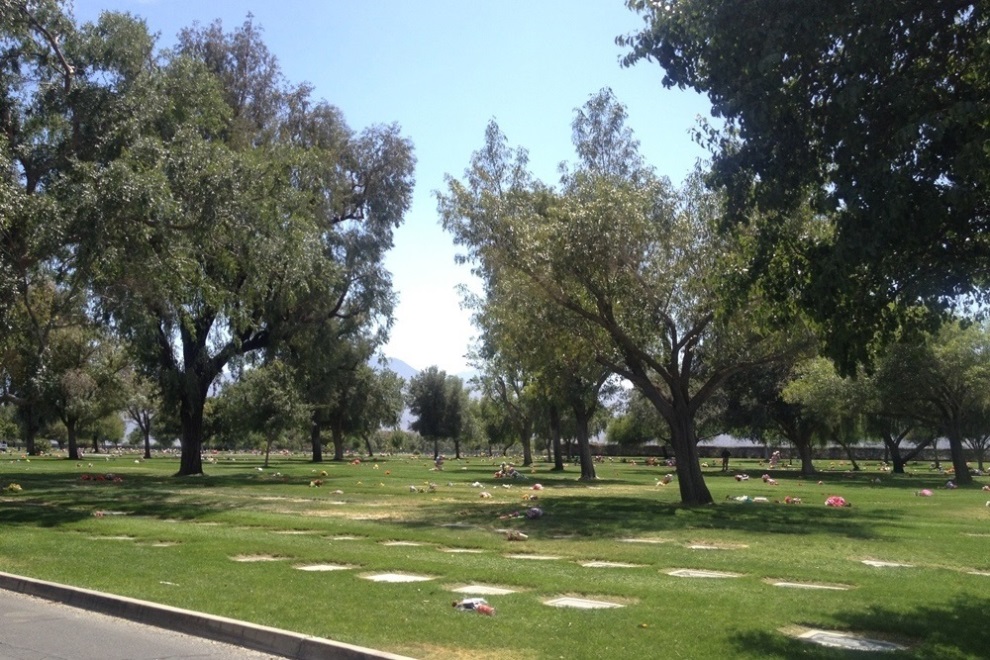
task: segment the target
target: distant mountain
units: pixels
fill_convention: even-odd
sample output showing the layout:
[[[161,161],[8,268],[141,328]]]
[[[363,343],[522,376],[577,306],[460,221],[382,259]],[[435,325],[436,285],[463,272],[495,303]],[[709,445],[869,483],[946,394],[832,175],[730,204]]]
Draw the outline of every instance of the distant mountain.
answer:
[[[390,357],[384,357],[380,359],[373,358],[370,365],[377,369],[386,368],[391,370],[396,373],[407,381],[419,374],[420,370],[413,367],[405,361],[398,358]],[[465,371],[450,375],[454,375],[462,379],[466,386],[470,380],[478,375],[477,369],[470,369]]]
[[[408,382],[413,377],[419,373],[419,371],[402,360],[390,357],[386,357],[379,359],[371,359],[371,366],[376,369],[388,369],[396,373]]]

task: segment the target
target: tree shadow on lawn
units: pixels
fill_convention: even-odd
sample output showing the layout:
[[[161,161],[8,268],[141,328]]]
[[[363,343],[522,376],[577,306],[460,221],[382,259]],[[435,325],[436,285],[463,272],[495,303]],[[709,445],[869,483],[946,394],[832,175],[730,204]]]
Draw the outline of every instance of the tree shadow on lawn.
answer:
[[[107,478],[107,473],[85,473],[86,479],[77,474],[25,473],[16,477],[23,490],[15,496],[7,498],[0,510],[0,525],[20,524],[44,527],[53,527],[85,520],[99,510],[121,511],[131,515],[165,519],[194,520],[221,512],[249,507],[253,501],[249,498],[207,498],[211,489],[221,487],[271,487],[285,485],[280,481],[260,481],[253,475],[227,475],[220,477],[179,478],[156,475],[122,475],[120,483]],[[179,491],[203,489],[203,500]]]
[[[738,634],[730,641],[746,655],[780,658],[802,657],[823,659],[848,658],[884,658],[901,657],[924,658],[985,658],[990,647],[990,628],[986,624],[986,614],[990,609],[990,599],[970,596],[958,596],[949,602],[936,605],[924,604],[907,611],[898,611],[876,605],[864,611],[840,613],[834,616],[840,621],[840,631],[893,642],[908,646],[909,650],[902,653],[851,651],[823,647],[793,638],[781,633],[762,632]],[[810,628],[834,630],[831,626],[810,622],[800,624]]]
[[[641,498],[604,496],[525,502],[497,507],[460,504],[440,505],[426,509],[424,518],[404,521],[409,526],[435,525],[438,520],[449,520],[468,524],[505,526],[518,521],[524,523],[528,534],[540,536],[570,535],[590,537],[624,537],[678,530],[730,530],[759,534],[774,533],[795,535],[823,533],[855,539],[870,539],[879,538],[876,528],[900,518],[896,513],[873,511],[868,512],[771,504],[748,504],[726,503],[703,507],[685,507],[678,504],[658,503],[654,500]],[[500,519],[500,515],[522,512],[533,506],[543,509],[543,515],[534,521],[524,517]]]

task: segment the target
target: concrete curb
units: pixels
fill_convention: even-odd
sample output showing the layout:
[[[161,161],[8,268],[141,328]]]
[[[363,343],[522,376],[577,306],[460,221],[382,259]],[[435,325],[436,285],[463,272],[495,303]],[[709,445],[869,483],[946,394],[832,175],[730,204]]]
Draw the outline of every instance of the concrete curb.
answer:
[[[0,588],[63,603],[75,607],[170,630],[299,660],[413,660],[407,657],[246,622],[60,584],[0,572]]]

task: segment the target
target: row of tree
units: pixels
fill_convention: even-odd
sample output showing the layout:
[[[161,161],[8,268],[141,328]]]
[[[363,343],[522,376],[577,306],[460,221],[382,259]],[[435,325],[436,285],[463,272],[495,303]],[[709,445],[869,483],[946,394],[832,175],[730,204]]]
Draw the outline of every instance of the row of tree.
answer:
[[[383,257],[411,201],[414,160],[411,144],[393,124],[353,132],[337,108],[313,97],[309,85],[288,83],[251,19],[229,33],[219,23],[182,30],[172,48],[161,49],[143,21],[128,14],[105,12],[96,24],[77,25],[62,0],[4,0],[0,5],[0,380],[4,404],[15,406],[30,453],[43,422],[57,416],[67,429],[70,454],[74,454],[79,426],[124,406],[143,382],[180,423],[182,475],[201,473],[204,409],[223,377],[239,381],[229,398],[253,396],[257,401],[287,393],[290,381],[316,436],[328,425],[334,433],[355,422],[336,410],[352,410],[343,397],[359,396],[362,368],[388,333],[394,300]],[[255,420],[270,436],[275,422]]]
[[[941,363],[923,357],[923,347],[937,354],[939,327],[980,311],[986,294],[988,204],[990,83],[986,37],[990,16],[981,2],[850,3],[842,8],[773,3],[629,0],[627,5],[645,18],[642,31],[617,40],[631,49],[625,64],[654,59],[665,69],[664,85],[692,88],[708,95],[721,126],[701,125],[697,136],[710,147],[713,162],[676,187],[642,161],[621,104],[605,89],[579,110],[572,129],[578,162],[564,167],[558,186],[537,180],[528,172],[526,151],[512,148],[493,122],[462,180],[451,178],[437,200],[440,216],[484,284],[483,294],[472,300],[483,335],[482,362],[497,382],[523,383],[578,413],[613,374],[631,383],[667,424],[684,504],[712,502],[700,470],[697,448],[699,416],[735,382],[759,382],[758,374],[822,351],[834,357],[843,375],[889,367],[898,376],[874,384],[902,390],[864,414],[883,417],[895,408],[948,438],[957,483],[971,481],[961,442],[976,414],[961,401],[980,399],[986,354],[974,343],[966,355],[976,364],[966,377],[942,378]],[[781,400],[827,417],[831,405],[853,420],[852,397],[836,402],[825,385],[831,364],[811,361]],[[851,422],[838,421],[833,437],[850,438]],[[767,408],[777,399],[765,393],[760,405]]]
[[[976,433],[985,350],[953,316],[974,316],[985,292],[988,151],[987,12],[977,3],[853,3],[842,11],[757,3],[629,0],[646,19],[642,32],[619,40],[632,49],[626,64],[649,58],[664,66],[666,85],[690,86],[708,95],[722,126],[700,126],[714,159],[676,186],[642,159],[622,105],[605,89],[579,110],[572,126],[577,159],[554,186],[531,175],[525,150],[512,148],[494,121],[461,180],[449,177],[437,211],[484,285],[482,294],[469,299],[482,337],[477,353],[480,420],[490,437],[515,437],[531,463],[533,437],[545,428],[551,458],[562,468],[561,438],[576,437],[583,478],[595,478],[590,442],[596,412],[620,379],[632,385],[667,425],[683,503],[711,503],[698,458],[699,426],[720,401],[741,417],[730,428],[766,429],[778,398],[846,442],[869,420],[889,420],[892,439],[907,421],[948,438],[958,483],[970,480],[961,442]],[[232,381],[216,402],[232,427],[262,433],[270,443],[285,429],[309,425],[316,459],[324,429],[333,436],[336,456],[346,435],[385,422],[396,380],[377,391],[367,363],[388,332],[394,296],[381,260],[410,201],[414,160],[411,145],[393,125],[352,132],[337,109],[285,80],[251,20],[229,34],[219,24],[183,30],[173,49],[159,50],[143,22],[125,14],[106,13],[97,24],[77,26],[59,0],[6,0],[0,4],[0,289],[3,401],[16,407],[29,448],[44,419],[59,416],[75,443],[73,429],[137,386],[113,384],[121,372],[145,378],[181,427],[181,474],[200,473],[206,403],[222,378]],[[428,438],[462,438],[469,401],[460,382],[433,368],[409,386],[419,432]],[[973,369],[942,378],[942,346],[968,345]],[[824,351],[840,369],[811,359]]]

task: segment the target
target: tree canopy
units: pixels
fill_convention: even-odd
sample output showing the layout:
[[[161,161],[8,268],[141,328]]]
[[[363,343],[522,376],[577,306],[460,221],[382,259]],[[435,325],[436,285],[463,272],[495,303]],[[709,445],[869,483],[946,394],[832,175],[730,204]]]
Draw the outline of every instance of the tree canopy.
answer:
[[[664,69],[663,85],[694,89],[708,96],[721,126],[703,131],[714,156],[711,182],[726,189],[729,215],[746,223],[757,210],[767,223],[760,236],[764,256],[778,248],[783,220],[808,201],[832,228],[824,237],[807,237],[800,246],[806,262],[778,293],[782,299],[797,293],[804,309],[823,326],[831,352],[848,371],[854,362],[868,359],[871,347],[907,326],[934,329],[942,311],[960,296],[983,297],[990,272],[990,244],[988,240],[990,153],[985,147],[990,139],[990,7],[984,2],[948,0],[863,1],[834,3],[717,0],[628,0],[629,7],[643,16],[644,29],[618,40],[630,48],[625,64],[653,60]],[[919,302],[927,312],[918,315]]]
[[[744,233],[717,231],[723,214],[720,195],[704,189],[697,174],[688,178],[681,190],[657,175],[638,158],[638,145],[624,123],[625,109],[608,89],[591,97],[574,122],[579,162],[564,174],[559,190],[534,180],[527,172],[525,151],[508,149],[507,140],[493,122],[487,130],[485,146],[475,154],[462,182],[448,177],[448,192],[438,199],[442,220],[485,281],[498,280],[504,271],[518,274],[560,316],[556,324],[581,341],[577,348],[640,389],[670,426],[683,502],[700,505],[711,501],[698,461],[695,416],[731,374],[779,356],[789,342],[761,323],[761,299],[755,290],[730,302],[747,241]],[[596,155],[598,147],[610,150],[608,155]]]
[[[356,333],[374,326],[388,331],[392,306],[391,280],[382,260],[411,201],[414,159],[411,144],[394,124],[351,131],[338,108],[313,98],[310,85],[288,83],[251,18],[228,33],[219,22],[183,29],[174,48],[161,50],[143,22],[130,15],[105,12],[96,24],[76,25],[63,1],[0,3],[0,265],[0,307],[7,343],[24,346],[17,361],[3,361],[4,399],[21,406],[29,437],[38,424],[38,394],[30,388],[50,360],[52,328],[94,320],[104,324],[129,345],[140,370],[158,383],[165,406],[178,412],[182,428],[181,474],[200,473],[204,407],[211,385],[230,364],[287,342],[291,336],[346,317]]]

